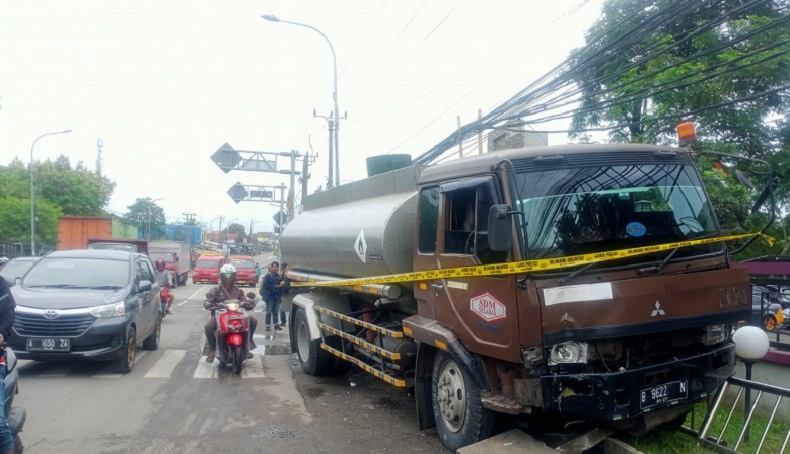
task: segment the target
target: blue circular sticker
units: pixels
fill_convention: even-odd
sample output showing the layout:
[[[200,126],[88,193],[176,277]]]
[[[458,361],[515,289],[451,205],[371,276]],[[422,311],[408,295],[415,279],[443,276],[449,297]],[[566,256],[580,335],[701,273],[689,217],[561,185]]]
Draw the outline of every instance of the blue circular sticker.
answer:
[[[641,237],[646,233],[646,229],[644,225],[638,222],[630,222],[626,227],[626,231],[628,235],[636,237]]]

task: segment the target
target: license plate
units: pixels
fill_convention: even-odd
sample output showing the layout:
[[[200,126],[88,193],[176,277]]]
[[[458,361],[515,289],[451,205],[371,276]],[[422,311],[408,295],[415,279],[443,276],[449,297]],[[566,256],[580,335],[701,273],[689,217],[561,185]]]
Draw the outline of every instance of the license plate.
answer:
[[[643,410],[657,405],[684,399],[688,398],[688,388],[687,381],[675,381],[642,390],[641,393],[640,406]]]
[[[27,338],[26,351],[70,351],[70,339],[66,338]]]

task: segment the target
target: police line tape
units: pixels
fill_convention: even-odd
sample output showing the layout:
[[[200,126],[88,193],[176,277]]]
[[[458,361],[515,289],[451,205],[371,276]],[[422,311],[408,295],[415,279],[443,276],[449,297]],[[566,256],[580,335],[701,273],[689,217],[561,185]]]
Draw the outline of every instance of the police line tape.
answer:
[[[758,236],[762,236],[769,244],[773,246],[773,238],[762,233],[750,233],[670,243],[665,244],[587,254],[544,259],[530,260],[466,267],[461,267],[361,278],[326,281],[317,281],[313,278],[303,280],[298,277],[291,278],[291,287],[347,287],[351,286],[391,284],[440,279],[483,276],[495,276],[521,274],[533,271],[541,272],[566,268],[586,264],[642,255],[679,248],[706,244]]]

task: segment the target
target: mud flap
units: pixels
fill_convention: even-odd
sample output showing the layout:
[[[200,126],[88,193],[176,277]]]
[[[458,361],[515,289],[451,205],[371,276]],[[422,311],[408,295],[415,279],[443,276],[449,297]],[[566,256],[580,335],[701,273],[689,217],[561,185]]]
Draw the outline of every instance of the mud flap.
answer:
[[[418,347],[415,375],[415,396],[417,408],[418,426],[420,431],[432,428],[436,426],[432,406],[431,375],[435,352],[433,348],[417,341]]]

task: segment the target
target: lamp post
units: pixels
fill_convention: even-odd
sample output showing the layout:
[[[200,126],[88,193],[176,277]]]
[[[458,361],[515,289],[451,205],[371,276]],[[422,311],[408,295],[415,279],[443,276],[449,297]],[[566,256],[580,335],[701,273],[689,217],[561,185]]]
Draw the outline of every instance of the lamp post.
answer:
[[[147,219],[148,223],[147,230],[147,239],[149,242],[151,237],[150,235],[151,225],[150,204],[147,208]],[[160,199],[155,199],[151,201],[151,204],[158,201],[163,200],[165,199],[163,198],[158,198]]]
[[[30,241],[31,249],[31,255],[35,256],[35,221],[34,198],[34,183],[33,160],[34,147],[38,140],[44,137],[52,135],[69,133],[73,130],[62,130],[64,131],[53,132],[44,134],[36,138],[31,145],[29,166],[30,176],[30,215],[31,219],[30,223],[31,237]]]
[[[228,231],[228,232],[225,238],[225,243],[227,243],[227,240],[229,236],[230,232],[229,228],[230,228],[232,222],[239,219],[240,218],[235,218],[228,221],[227,227]],[[221,235],[221,232],[220,233]]]
[[[741,359],[745,366],[745,379],[751,382],[752,374],[752,366],[759,361],[767,354],[770,344],[767,334],[760,328],[753,326],[743,326],[734,333],[732,338],[736,349],[736,355]],[[749,425],[751,401],[751,389],[747,386],[745,390],[744,411],[744,441],[748,442],[749,438]]]
[[[215,220],[221,219],[221,216],[218,216],[210,221],[209,236],[210,240],[212,240],[211,242],[213,242],[213,223]]]
[[[333,91],[334,109],[334,124],[333,145],[330,141],[329,168],[329,181],[328,188],[332,187],[333,178],[332,159],[333,161],[332,150],[334,147],[334,180],[338,185],[340,181],[339,170],[339,128],[340,120],[338,104],[338,82],[336,54],[333,45],[327,36],[322,32],[316,28],[306,24],[284,20],[280,19],[273,15],[268,14],[261,17],[267,21],[285,23],[308,28],[320,34],[325,39],[331,50],[333,59],[333,75],[334,87]]]

